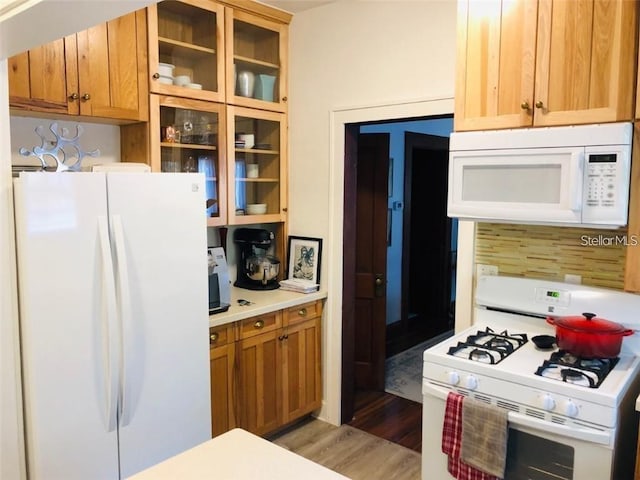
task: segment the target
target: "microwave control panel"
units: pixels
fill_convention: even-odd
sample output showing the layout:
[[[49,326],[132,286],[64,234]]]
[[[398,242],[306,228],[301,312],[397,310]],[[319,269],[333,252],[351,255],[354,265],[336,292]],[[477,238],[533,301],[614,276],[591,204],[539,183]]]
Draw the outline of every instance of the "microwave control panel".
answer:
[[[585,152],[584,169],[582,222],[586,223],[617,225],[627,225],[627,219],[630,169],[630,146],[623,145],[612,147],[587,147]]]
[[[590,207],[615,207],[616,201],[616,197],[617,159],[618,155],[615,153],[603,153],[599,154],[589,154],[587,157],[587,164],[586,205]]]

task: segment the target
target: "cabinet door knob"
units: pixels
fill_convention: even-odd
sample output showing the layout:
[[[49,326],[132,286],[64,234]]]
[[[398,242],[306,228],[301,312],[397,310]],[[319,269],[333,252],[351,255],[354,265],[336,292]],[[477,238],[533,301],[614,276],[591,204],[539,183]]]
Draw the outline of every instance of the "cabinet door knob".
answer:
[[[217,341],[218,337],[218,333],[212,333],[210,336],[210,343],[215,343]]]
[[[282,96],[282,102],[286,102],[288,101],[288,97],[284,96],[283,98]]]
[[[526,100],[522,102],[520,106],[522,110],[528,110],[530,109],[530,105],[529,104]]]
[[[264,321],[262,320],[257,320],[254,324],[254,328],[256,329],[260,329],[264,327]]]
[[[298,311],[298,315],[303,317],[307,315],[307,309],[305,308],[303,308]]]
[[[535,107],[539,109],[541,109],[545,106],[544,105],[542,101],[538,101],[535,103]]]
[[[159,73],[154,73],[152,76],[152,78],[156,79],[160,78],[160,77]]]
[[[79,97],[79,95],[75,92],[68,96],[68,97],[69,100],[74,101],[72,100],[77,100]]]
[[[85,101],[87,101],[91,99],[90,94],[86,93],[82,95],[82,99]]]

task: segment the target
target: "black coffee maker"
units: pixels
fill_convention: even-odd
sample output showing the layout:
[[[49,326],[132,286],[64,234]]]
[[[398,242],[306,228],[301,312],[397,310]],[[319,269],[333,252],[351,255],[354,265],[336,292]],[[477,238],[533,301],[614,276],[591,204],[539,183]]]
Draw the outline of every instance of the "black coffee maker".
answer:
[[[238,245],[239,251],[237,266],[237,279],[233,284],[238,287],[253,290],[269,290],[279,288],[278,277],[281,261],[274,256],[267,253],[274,240],[274,234],[266,229],[238,228],[234,233],[234,242]]]

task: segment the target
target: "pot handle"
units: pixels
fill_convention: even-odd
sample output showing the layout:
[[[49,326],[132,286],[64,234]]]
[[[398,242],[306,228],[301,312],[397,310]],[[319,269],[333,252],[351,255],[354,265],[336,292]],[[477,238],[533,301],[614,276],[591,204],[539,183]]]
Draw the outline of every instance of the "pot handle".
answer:
[[[546,322],[551,325],[556,325],[555,320],[553,317],[548,317],[550,316],[546,317]]]
[[[628,329],[621,333],[622,336],[627,336],[631,335],[635,333],[635,331],[631,329]]]

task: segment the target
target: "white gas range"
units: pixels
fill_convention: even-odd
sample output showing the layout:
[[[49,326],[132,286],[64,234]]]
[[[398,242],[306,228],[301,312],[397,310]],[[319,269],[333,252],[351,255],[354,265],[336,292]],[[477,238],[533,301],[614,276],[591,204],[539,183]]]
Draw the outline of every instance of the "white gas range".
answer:
[[[555,344],[552,349],[538,349],[531,339],[538,335],[555,335],[555,326],[546,323],[546,316],[578,315],[589,311],[634,330],[640,330],[640,296],[611,290],[561,283],[501,276],[488,276],[478,278],[474,325],[423,352],[423,480],[452,479],[447,470],[447,457],[441,452],[441,436],[446,396],[451,391],[509,410],[509,442],[505,479],[526,479],[621,480],[633,477],[638,422],[634,402],[640,393],[640,332],[623,338],[620,355],[615,359],[578,359],[559,350]]]

